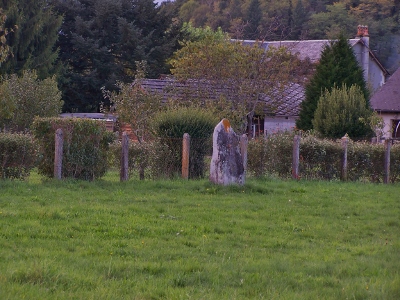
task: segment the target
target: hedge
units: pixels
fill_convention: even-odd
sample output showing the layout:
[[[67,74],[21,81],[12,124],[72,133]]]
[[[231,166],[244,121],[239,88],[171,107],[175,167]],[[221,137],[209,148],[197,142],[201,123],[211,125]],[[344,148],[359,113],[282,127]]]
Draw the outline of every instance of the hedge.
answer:
[[[113,141],[115,137],[114,133],[107,131],[104,123],[96,120],[71,118],[38,118],[33,121],[32,130],[38,144],[39,154],[38,173],[51,178],[54,174],[55,131],[61,127],[64,136],[62,178],[73,178],[87,180],[92,180],[102,177],[106,172],[108,167],[107,158],[109,148],[109,144]]]

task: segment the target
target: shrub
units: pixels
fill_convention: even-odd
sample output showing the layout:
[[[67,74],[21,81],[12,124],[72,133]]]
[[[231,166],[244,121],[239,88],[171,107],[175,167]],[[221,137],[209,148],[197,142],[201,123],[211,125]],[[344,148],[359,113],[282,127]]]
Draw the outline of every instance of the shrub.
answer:
[[[23,75],[19,77],[15,74],[3,77],[0,84],[0,101],[1,105],[0,109],[1,125],[13,130],[22,131],[29,128],[35,117],[53,117],[58,115],[61,111],[63,103],[61,99],[61,93],[57,86],[57,82],[55,77],[48,78],[43,80],[38,80],[36,71],[23,71]]]
[[[167,176],[171,177],[181,172],[182,146],[183,133],[189,133],[191,142],[190,147],[189,178],[196,178],[203,177],[205,172],[204,156],[211,151],[211,136],[214,128],[218,121],[213,114],[200,108],[186,107],[177,107],[179,108],[170,109],[157,115],[153,121],[153,132],[163,146],[158,149],[162,155],[157,155],[162,159],[158,160],[161,165],[157,169],[168,169]]]
[[[291,176],[291,171],[292,153],[294,132],[280,132],[270,135],[267,139],[263,138],[255,139],[250,140],[248,146],[248,160],[247,171],[249,175],[258,177],[268,175],[275,175],[283,178],[287,178]]]
[[[154,159],[157,159],[154,154],[156,151],[157,146],[154,141],[150,141],[144,142],[141,143],[137,142],[130,142],[129,145],[128,163],[129,169],[129,176],[132,176],[135,171],[138,172],[140,179],[144,179],[145,174],[148,178],[152,177],[153,171],[152,173],[151,167],[154,163],[153,164]],[[110,164],[120,170],[121,164],[121,156],[122,148],[121,143],[122,142],[118,141],[110,145],[110,153],[109,158]]]
[[[39,159],[38,169],[39,173],[45,176],[52,177],[54,173],[55,132],[60,127],[63,131],[64,139],[62,177],[76,178],[78,179],[91,180],[102,177],[107,170],[108,165],[107,160],[109,145],[113,140],[115,136],[113,133],[106,131],[105,125],[101,122],[87,119],[59,118],[36,118],[32,127],[33,133],[38,142],[39,148]]]
[[[350,142],[348,148],[348,178],[353,181],[366,181],[379,182],[383,180],[384,172],[384,161],[385,149],[384,144],[373,144],[365,142]]]
[[[29,176],[31,171],[35,164],[35,147],[32,135],[24,134],[0,133],[0,175],[2,179],[24,179]]]
[[[368,124],[372,115],[372,111],[368,107],[362,91],[358,86],[353,85],[348,89],[345,84],[341,87],[333,87],[331,91],[326,90],[320,98],[314,117],[313,123],[315,130],[322,134],[324,137],[333,138],[340,138],[347,134],[352,138],[372,137],[372,129]]]
[[[278,176],[282,178],[291,178],[291,172],[292,155],[293,143],[293,133],[279,133],[270,136],[266,139],[262,138],[249,141],[248,154],[248,174],[257,177],[268,175]],[[304,133],[300,143],[300,164],[299,169],[301,177],[307,179],[325,179],[330,180],[339,179],[341,174],[341,165],[343,153],[343,149],[340,141],[334,141],[326,139],[320,139],[313,135]],[[384,177],[384,164],[385,148],[383,144],[373,144],[365,142],[355,142],[350,140],[348,147],[348,152],[347,157],[348,165],[347,176],[349,180],[354,181],[382,182]],[[396,144],[391,147],[390,170],[390,182],[396,182],[400,181],[400,144]]]
[[[341,174],[341,162],[343,150],[340,143],[326,139],[319,139],[312,135],[306,135],[302,137],[300,144],[300,173],[302,178],[313,179],[326,179],[330,180],[335,179],[339,179]]]

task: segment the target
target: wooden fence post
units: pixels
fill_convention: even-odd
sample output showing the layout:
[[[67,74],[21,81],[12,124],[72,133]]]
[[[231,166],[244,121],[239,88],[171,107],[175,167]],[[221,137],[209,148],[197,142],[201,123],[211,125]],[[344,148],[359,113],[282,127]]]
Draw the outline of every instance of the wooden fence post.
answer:
[[[387,184],[390,182],[390,161],[391,143],[391,139],[385,139],[385,146],[386,152],[385,150],[384,165],[384,183]]]
[[[295,135],[294,138],[293,143],[292,162],[292,178],[294,179],[298,179],[300,178],[299,173],[299,167],[300,149],[300,139],[301,139],[300,135]]]
[[[189,178],[189,162],[190,142],[190,137],[188,133],[186,133],[183,135],[182,154],[182,178],[187,179]]]
[[[244,174],[246,174],[247,166],[247,162],[248,154],[247,156],[248,142],[248,138],[246,134],[243,134],[240,138],[240,148],[242,160],[243,165],[244,169]]]
[[[120,181],[127,181],[129,178],[129,166],[128,162],[129,154],[129,138],[128,133],[124,131],[122,134],[121,146],[121,162],[120,177]]]
[[[62,168],[63,148],[63,132],[61,128],[60,128],[56,130],[55,137],[55,150],[54,169],[54,178],[59,179],[63,178],[62,177]]]
[[[342,159],[341,178],[342,181],[347,181],[348,171],[348,145],[349,139],[347,136],[343,136],[341,140],[342,142],[343,154]]]

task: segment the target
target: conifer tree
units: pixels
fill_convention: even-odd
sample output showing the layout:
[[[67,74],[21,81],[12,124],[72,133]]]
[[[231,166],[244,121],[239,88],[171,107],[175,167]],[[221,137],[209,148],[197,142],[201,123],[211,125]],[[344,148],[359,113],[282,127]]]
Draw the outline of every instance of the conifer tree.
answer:
[[[60,59],[65,67],[61,87],[64,93],[63,98],[65,102],[64,111],[96,112],[104,100],[101,91],[103,86],[108,90],[115,90],[117,80],[126,83],[133,81],[136,68],[136,61],[146,61],[149,68],[148,75],[152,78],[157,78],[160,74],[168,71],[166,60],[177,46],[176,38],[178,29],[174,27],[171,14],[176,12],[165,9],[165,5],[157,6],[152,0],[97,0],[93,1],[75,0],[53,0],[60,14],[65,16],[58,45],[60,49]]]
[[[246,34],[245,38],[250,39],[258,39],[259,37],[259,28],[258,28],[261,23],[262,15],[262,13],[259,0],[251,0],[251,1],[248,8],[246,12],[246,20],[244,21],[248,22],[246,29],[245,36]]]
[[[314,75],[306,86],[305,91],[305,99],[301,104],[299,118],[296,122],[297,129],[308,130],[313,129],[312,121],[314,118],[314,114],[317,107],[318,101],[322,93],[326,90],[331,91],[334,86],[341,86],[345,84],[349,86],[355,85],[359,86],[366,100],[366,107],[369,107],[369,93],[364,79],[363,72],[356,59],[352,49],[344,35],[340,35],[339,39],[331,42],[324,49]]]
[[[0,74],[17,74],[21,75],[25,70],[35,69],[39,78],[43,79],[55,74],[57,70],[56,63],[58,56],[58,52],[55,46],[62,20],[62,16],[57,16],[54,12],[53,7],[45,0],[29,1],[31,0],[4,0],[0,2],[7,17],[4,26],[6,28],[16,28],[7,34],[7,42],[11,55],[9,55],[7,61],[1,65]]]
[[[290,38],[296,40],[301,39],[301,37],[303,26],[307,20],[307,15],[308,15],[307,11],[304,6],[302,0],[298,0],[294,8],[292,16],[291,31]]]

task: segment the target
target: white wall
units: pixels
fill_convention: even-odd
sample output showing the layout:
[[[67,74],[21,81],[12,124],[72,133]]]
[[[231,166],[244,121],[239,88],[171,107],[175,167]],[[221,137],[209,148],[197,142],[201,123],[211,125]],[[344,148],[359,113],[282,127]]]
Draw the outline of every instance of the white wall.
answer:
[[[264,130],[266,134],[266,135],[280,131],[291,131],[295,128],[295,124],[296,118],[292,117],[276,117],[266,116],[264,120]]]

